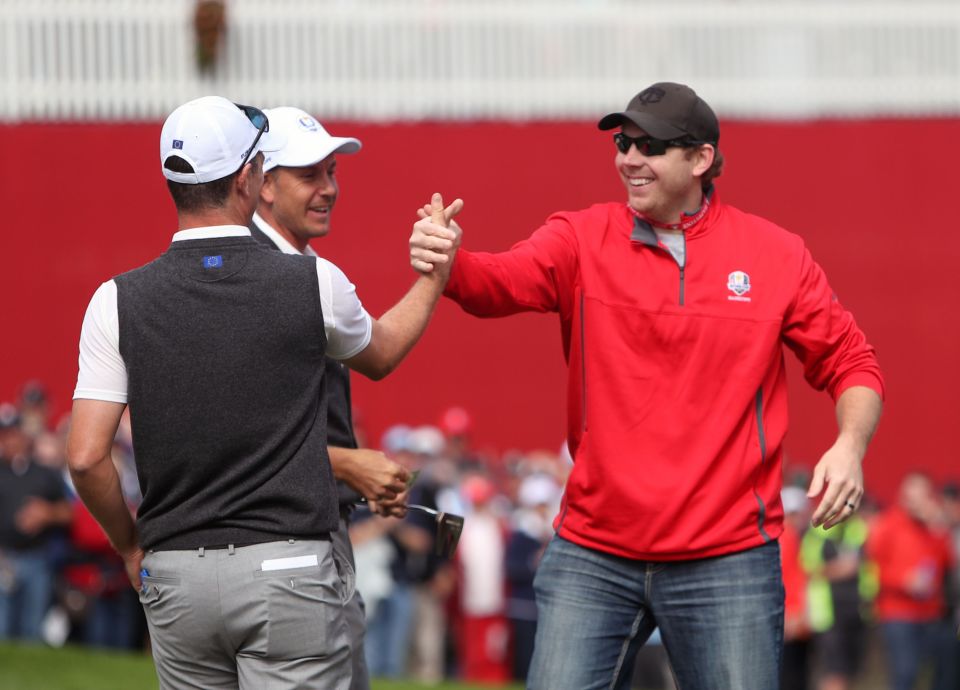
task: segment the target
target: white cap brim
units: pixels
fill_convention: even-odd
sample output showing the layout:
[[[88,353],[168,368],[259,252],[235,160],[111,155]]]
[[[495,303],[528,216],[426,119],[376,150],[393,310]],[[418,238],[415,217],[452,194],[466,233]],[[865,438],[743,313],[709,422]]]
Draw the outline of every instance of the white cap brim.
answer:
[[[275,133],[285,136],[284,144],[265,155],[264,172],[277,167],[305,167],[314,165],[334,154],[352,154],[361,150],[362,144],[357,138],[331,136],[313,116],[298,108],[285,106],[264,110],[270,121],[271,134]]]
[[[328,137],[322,145],[312,146],[288,147],[292,150],[286,150],[282,145],[266,156],[264,167],[265,172],[277,167],[306,167],[318,163],[333,154],[352,154],[361,150],[362,146],[361,142],[354,138]]]

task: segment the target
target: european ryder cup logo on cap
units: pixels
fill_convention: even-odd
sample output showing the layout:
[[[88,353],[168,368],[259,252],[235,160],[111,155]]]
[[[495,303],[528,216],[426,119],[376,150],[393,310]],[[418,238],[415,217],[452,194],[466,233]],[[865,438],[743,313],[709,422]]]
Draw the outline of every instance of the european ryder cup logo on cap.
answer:
[[[318,124],[316,120],[311,117],[307,116],[303,116],[299,118],[298,123],[301,128],[311,132],[316,131]]]
[[[750,301],[750,297],[743,297],[751,288],[750,279],[747,273],[738,270],[731,272],[728,276],[727,288],[735,295],[728,295],[728,299],[734,301]]]

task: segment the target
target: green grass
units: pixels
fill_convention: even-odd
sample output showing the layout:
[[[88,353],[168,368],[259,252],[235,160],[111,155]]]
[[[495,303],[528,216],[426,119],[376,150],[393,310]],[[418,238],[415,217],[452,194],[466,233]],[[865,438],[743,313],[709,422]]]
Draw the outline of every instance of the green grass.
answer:
[[[80,647],[68,647],[61,649],[52,649],[42,646],[12,645],[0,645],[0,690],[114,690],[130,690],[153,689],[158,687],[152,660],[144,654],[129,654],[93,651]]]
[[[80,647],[68,647],[61,649],[52,649],[42,646],[0,644],[0,690],[155,690],[158,685],[152,661],[148,654],[106,652]],[[428,686],[407,681],[374,681],[372,690],[423,690],[436,687],[441,690],[479,690],[485,686],[450,683]],[[519,690],[520,685],[506,686],[505,690]]]

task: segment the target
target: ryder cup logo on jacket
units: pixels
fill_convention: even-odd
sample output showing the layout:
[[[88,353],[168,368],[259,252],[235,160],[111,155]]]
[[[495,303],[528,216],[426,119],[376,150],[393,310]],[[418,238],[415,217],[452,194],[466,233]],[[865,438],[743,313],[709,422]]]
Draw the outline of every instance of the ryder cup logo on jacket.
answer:
[[[727,288],[735,295],[728,295],[728,300],[735,301],[751,301],[751,298],[742,296],[751,289],[750,279],[747,273],[738,270],[731,272],[728,276]]]

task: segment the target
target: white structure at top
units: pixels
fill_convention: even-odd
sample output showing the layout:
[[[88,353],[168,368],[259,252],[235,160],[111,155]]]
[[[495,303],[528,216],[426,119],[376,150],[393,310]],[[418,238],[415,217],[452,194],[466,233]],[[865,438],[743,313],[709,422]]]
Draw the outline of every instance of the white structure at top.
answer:
[[[263,106],[295,104],[328,119],[525,119],[588,118],[624,106],[628,97],[652,81],[671,80],[690,84],[725,116],[753,118],[799,118],[845,116],[960,115],[960,2],[921,0],[798,0],[287,0],[230,0],[224,44],[215,72],[201,76],[194,61],[193,0],[0,0],[0,120],[157,119],[191,97],[212,93]]]

